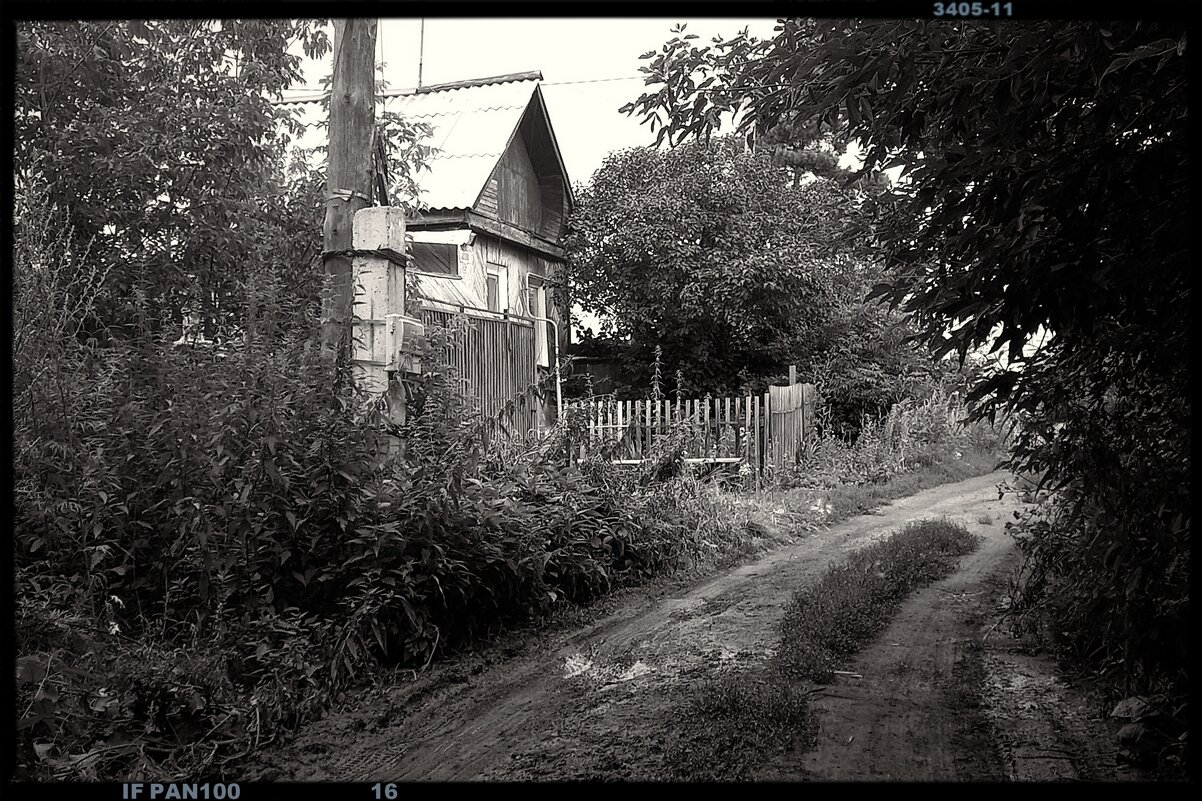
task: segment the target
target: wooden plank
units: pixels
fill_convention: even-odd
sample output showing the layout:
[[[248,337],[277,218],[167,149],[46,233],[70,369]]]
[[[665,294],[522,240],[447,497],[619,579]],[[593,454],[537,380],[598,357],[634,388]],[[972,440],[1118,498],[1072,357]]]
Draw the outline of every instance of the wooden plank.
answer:
[[[753,398],[753,442],[754,444],[753,463],[757,468],[757,473],[762,453],[760,445],[761,440],[762,428],[761,406],[759,398]]]
[[[617,401],[615,410],[616,420],[616,436],[620,437],[623,435],[625,427],[625,420],[628,419],[625,413],[625,401]]]
[[[772,400],[769,393],[765,393],[765,415],[766,419],[764,449],[765,447],[765,465],[769,464],[774,457],[772,437],[772,421],[774,418],[775,410],[772,405]]]
[[[746,445],[745,445],[748,457],[750,457],[751,443],[751,406],[753,398],[748,396],[745,402],[745,410],[744,414],[746,435],[745,437]]]
[[[641,458],[646,455],[646,427],[645,420],[646,414],[645,401],[637,399],[634,403],[634,420],[638,454]]]
[[[623,411],[624,402],[618,401],[615,406],[616,424],[615,436],[620,437],[624,429],[623,422],[624,418],[623,415]]]
[[[738,441],[733,435],[731,411],[731,400],[728,396],[723,399],[723,417],[721,431],[724,436],[730,436],[730,443],[734,443]]]
[[[644,453],[649,455],[652,445],[652,420],[653,422],[652,403],[649,399],[643,402],[643,413],[644,417],[646,445]]]
[[[470,230],[494,235],[522,245],[541,254],[557,259],[564,259],[564,252],[562,247],[498,219],[494,220],[469,210],[467,217]]]

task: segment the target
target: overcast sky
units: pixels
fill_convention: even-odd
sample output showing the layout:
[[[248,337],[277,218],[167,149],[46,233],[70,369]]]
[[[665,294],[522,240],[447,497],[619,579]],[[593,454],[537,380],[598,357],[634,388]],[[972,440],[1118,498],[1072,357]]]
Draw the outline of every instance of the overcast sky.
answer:
[[[761,38],[771,36],[776,19],[697,18],[426,18],[422,53],[422,83],[426,85],[540,69],[544,77],[543,89],[552,123],[572,182],[585,183],[609,151],[654,142],[650,128],[618,112],[618,108],[643,92],[639,54],[662,47],[675,23],[687,22],[687,32],[698,34],[705,43],[715,35],[730,36],[745,27]],[[415,18],[381,18],[377,36],[378,60],[383,57],[384,77],[392,90],[417,86],[421,21]],[[306,82],[313,89],[330,69],[329,55],[324,61],[307,63]]]

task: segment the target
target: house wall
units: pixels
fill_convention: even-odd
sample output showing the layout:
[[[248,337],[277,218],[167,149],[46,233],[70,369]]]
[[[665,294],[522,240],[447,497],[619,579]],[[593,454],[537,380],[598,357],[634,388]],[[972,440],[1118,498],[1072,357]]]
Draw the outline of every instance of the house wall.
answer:
[[[456,288],[453,294],[469,299],[457,301],[484,308],[487,300],[487,274],[491,265],[503,267],[508,278],[502,310],[508,309],[511,314],[527,315],[532,312],[528,305],[527,284],[528,276],[534,275],[544,279],[548,287],[548,317],[559,322],[565,317],[554,301],[550,285],[561,280],[562,262],[487,234],[473,234],[466,229],[450,231],[410,231],[415,242],[455,244],[458,248],[458,277],[422,274],[419,266],[416,271],[422,275],[423,287],[437,287],[445,282],[453,282]],[[565,332],[560,333],[566,347]]]
[[[532,314],[527,289],[529,276],[533,275],[545,279],[547,290],[547,317],[557,322],[559,337],[558,349],[552,346],[550,356],[561,358],[566,351],[570,334],[563,311],[556,305],[552,282],[560,280],[563,266],[561,262],[487,234],[474,233],[464,229],[451,231],[410,231],[414,241],[458,245],[458,276],[423,274],[418,268],[423,296],[455,305],[466,305],[483,309],[487,307],[487,273],[496,266],[507,277],[501,311],[508,310],[511,314],[525,316]],[[552,390],[546,397],[539,412],[540,424],[550,426],[555,420],[555,398]],[[540,369],[540,374],[545,375],[550,369]]]
[[[420,278],[423,295],[450,303],[477,306],[482,306],[485,295],[485,267],[477,252],[471,245],[471,232],[466,229],[447,231],[410,231],[414,242],[434,243],[455,245],[457,249],[457,276],[423,274],[418,263],[414,268]]]
[[[531,232],[541,231],[542,215],[542,193],[539,181],[522,136],[517,136],[500,160],[494,174],[481,198],[480,210],[485,213],[483,206],[485,202],[495,203],[494,213],[497,218]]]
[[[545,279],[548,289],[548,317],[559,323],[561,347],[566,348],[568,332],[563,312],[556,303],[550,284],[562,281],[563,262],[488,235],[478,235],[475,247],[485,265],[494,264],[506,267],[509,274],[508,300],[510,312],[527,316],[531,311],[528,306],[527,283],[528,276],[533,275]]]

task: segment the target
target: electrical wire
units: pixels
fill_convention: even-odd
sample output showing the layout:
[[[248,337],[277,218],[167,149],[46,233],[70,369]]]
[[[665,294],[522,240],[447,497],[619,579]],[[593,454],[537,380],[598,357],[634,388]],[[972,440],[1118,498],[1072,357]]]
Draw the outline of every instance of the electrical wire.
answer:
[[[592,79],[585,79],[573,81],[544,81],[540,83],[545,86],[569,85],[632,80],[642,80],[644,76],[627,76],[623,77],[602,78]]]

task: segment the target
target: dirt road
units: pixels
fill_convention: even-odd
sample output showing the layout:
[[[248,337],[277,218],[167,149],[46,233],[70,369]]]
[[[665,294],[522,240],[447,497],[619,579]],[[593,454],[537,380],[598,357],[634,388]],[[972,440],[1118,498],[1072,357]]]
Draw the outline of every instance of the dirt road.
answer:
[[[768,779],[833,778],[1025,778],[1013,747],[1007,752],[981,697],[985,663],[965,658],[966,643],[978,639],[1000,585],[995,578],[1014,548],[1002,525],[1017,504],[1011,495],[1000,501],[996,488],[1007,476],[997,473],[926,491],[779,548],[754,561],[671,597],[655,599],[634,595],[603,618],[579,629],[551,633],[508,660],[450,663],[354,708],[308,725],[288,747],[265,754],[252,778],[288,780],[661,779],[673,687],[727,670],[753,667],[771,656],[778,637],[777,622],[791,592],[819,575],[830,563],[915,519],[946,516],[985,536],[981,549],[967,558],[958,574],[924,591],[902,609],[893,626],[848,669],[866,678],[842,683],[815,702],[820,728],[817,749],[772,755],[758,776]],[[994,680],[998,710],[1014,695],[1013,686]]]

